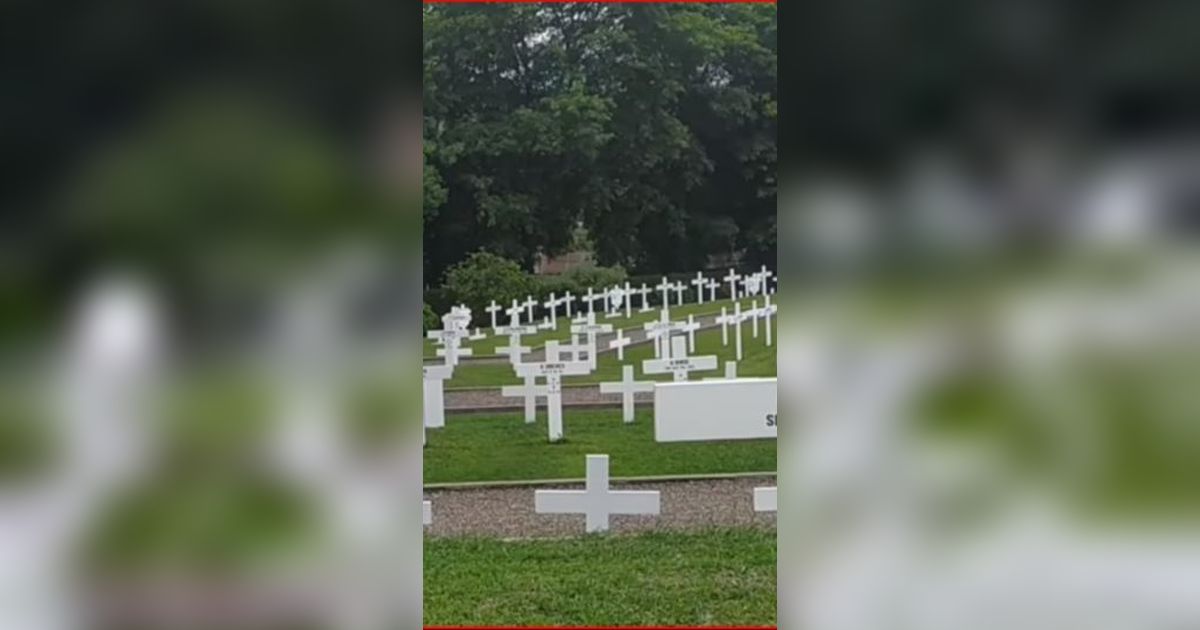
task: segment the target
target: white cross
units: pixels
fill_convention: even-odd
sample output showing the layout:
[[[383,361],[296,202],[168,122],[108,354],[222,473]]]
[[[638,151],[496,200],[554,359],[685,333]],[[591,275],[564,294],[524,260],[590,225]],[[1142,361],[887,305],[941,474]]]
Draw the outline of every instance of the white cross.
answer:
[[[735,354],[736,360],[741,361],[743,358],[743,350],[741,329],[741,325],[746,316],[742,312],[740,306],[740,302],[734,304],[734,312],[731,318],[735,328]]]
[[[641,296],[641,305],[640,312],[648,312],[653,309],[649,304],[647,299],[648,293],[651,291],[644,282],[638,292]]]
[[[479,327],[476,327],[474,333],[468,336],[468,339],[472,341],[477,341],[485,339],[487,337],[486,333],[483,333]]]
[[[697,291],[697,304],[704,304],[704,289],[707,283],[706,279],[704,277],[702,272],[697,272],[696,278],[691,281],[691,284],[695,286]]]
[[[756,299],[751,302],[751,309],[747,312],[751,315],[752,325],[752,337],[756,339],[758,338],[759,327],[758,322],[761,314],[758,307],[758,302]]]
[[[539,330],[552,330],[556,328],[555,324],[551,321],[550,316],[544,316],[542,323],[536,325]]]
[[[593,287],[589,287],[586,295],[583,299],[587,302],[588,306],[588,312],[590,313],[594,312],[594,301],[596,298],[593,291]]]
[[[709,290],[709,302],[716,302],[716,292],[720,285],[718,281],[714,279],[709,279],[706,284],[706,286]]]
[[[634,422],[634,412],[635,392],[654,392],[654,381],[634,381],[634,366],[625,364],[622,369],[622,382],[605,382],[600,384],[600,393],[621,394],[622,398],[623,422],[628,423]]]
[[[534,319],[534,313],[533,309],[537,306],[538,302],[532,298],[532,296],[527,295],[527,298],[523,305],[525,306],[527,313],[526,317],[528,321],[532,322]]]
[[[673,346],[669,358],[643,360],[643,374],[655,374],[672,373],[675,381],[687,381],[689,372],[714,370],[717,366],[717,356],[688,357],[686,350],[686,340],[680,336],[671,340]]]
[[[497,326],[497,313],[504,309],[497,304],[495,300],[492,300],[489,306],[484,309],[489,313],[491,321],[491,328],[495,329]]]
[[[439,365],[423,365],[423,410],[424,426],[431,428],[440,428],[445,426],[443,385],[444,381],[452,377],[454,366],[450,363]]]
[[[765,320],[765,334],[766,336],[765,345],[769,347],[773,344],[772,318],[778,307],[772,303],[769,294],[764,297],[765,304],[762,310],[763,316]]]
[[[681,330],[687,334],[688,352],[691,353],[695,353],[695,332],[700,329],[700,324],[695,321],[694,315],[689,314],[687,323],[681,327]]]
[[[558,490],[536,490],[535,495],[535,512],[543,514],[576,514],[581,513],[586,515],[586,533],[603,532],[609,530],[609,517],[613,514],[660,514],[660,493],[656,491],[614,491],[609,489],[609,455],[588,454],[586,458],[587,473],[584,491]]]
[[[735,273],[734,269],[731,268],[728,275],[723,278],[730,286],[730,299],[736,300],[738,296],[737,291],[737,283],[741,276]]]
[[[442,330],[438,330],[428,331],[427,337],[438,341],[445,347],[436,351],[436,356],[445,356],[448,364],[453,365],[457,365],[459,355],[470,356],[473,350],[460,348],[461,339],[467,335],[466,331],[452,325]]]
[[[423,525],[432,525],[432,510],[431,501],[425,500],[422,503],[422,519]]]
[[[547,389],[546,395],[549,421],[548,425],[549,439],[552,443],[562,439],[563,435],[562,419],[561,378],[566,375],[579,375],[591,373],[587,362],[573,361],[569,362],[559,361],[559,342],[552,340],[546,343],[544,361],[540,363],[527,363],[514,366],[517,376],[523,377],[528,376],[545,377]]]
[[[549,309],[550,314],[550,318],[549,320],[552,325],[551,328],[556,330],[557,326],[557,307],[559,302],[556,298],[555,293],[551,292],[550,296],[543,304],[544,308]]]
[[[511,364],[520,363],[522,355],[531,351],[533,349],[529,346],[524,346],[520,344],[520,335],[509,335],[509,345],[496,347],[496,353],[500,355],[508,355]]]
[[[618,361],[624,361],[624,348],[630,344],[632,340],[631,338],[623,336],[623,330],[617,327],[615,339],[609,341],[608,346],[609,349],[616,349],[618,357]]]
[[[631,317],[632,293],[629,282],[625,282],[624,287],[624,294],[625,298],[624,302],[625,308],[625,317],[627,318]]]
[[[643,324],[643,327],[646,332],[647,336],[655,339],[655,354],[656,358],[662,358],[669,355],[669,348],[667,345],[670,331],[677,326],[675,323],[669,321],[669,314],[666,308],[660,310],[660,320]]]
[[[511,307],[505,310],[506,314],[510,317],[510,325],[518,325],[520,321],[520,316],[523,309],[517,300],[513,298]]]
[[[562,300],[565,305],[565,313],[567,318],[570,319],[572,316],[572,308],[575,297],[568,290],[563,296]]]
[[[732,322],[732,318],[727,313],[726,307],[721,307],[721,315],[716,320],[716,322],[721,324],[722,328],[722,346],[728,346],[728,325]]]
[[[587,324],[578,324],[572,325],[570,329],[573,334],[581,334],[586,333],[588,341],[588,345],[589,365],[592,370],[596,369],[597,358],[596,357],[596,337],[598,333],[607,333],[612,332],[613,328],[612,324],[596,324],[594,313],[589,313]]]
[[[682,282],[677,282],[671,287],[676,292],[677,298],[677,306],[683,306],[684,302],[684,294],[686,291],[687,285]]]
[[[662,308],[665,309],[669,308],[669,291],[674,287],[665,276],[663,276],[661,283],[654,288],[662,293]]]
[[[535,377],[531,374],[523,377],[524,384],[515,386],[502,386],[501,395],[505,397],[524,397],[524,418],[526,423],[530,424],[536,422],[536,400],[538,396],[546,396],[548,392],[548,387],[544,385],[537,385]]]

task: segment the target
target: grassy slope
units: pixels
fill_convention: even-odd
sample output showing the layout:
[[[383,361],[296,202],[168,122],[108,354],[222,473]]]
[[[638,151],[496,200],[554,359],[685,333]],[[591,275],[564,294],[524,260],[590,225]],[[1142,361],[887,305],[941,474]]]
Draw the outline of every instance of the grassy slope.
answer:
[[[672,320],[686,320],[689,314],[697,316],[719,314],[721,308],[725,307],[732,313],[734,301],[725,298],[714,303],[697,304],[688,302],[681,306],[674,306],[669,310]],[[630,318],[620,317],[609,319],[604,317],[603,313],[597,313],[597,323],[614,325],[614,329],[619,328],[627,330],[631,328],[641,329],[642,324],[659,319],[659,312],[657,308],[647,313],[639,313],[635,307]],[[564,342],[569,341],[570,321],[560,313],[557,329],[550,331],[543,331],[531,336],[523,336],[521,344],[535,348],[540,347],[548,340],[557,339]],[[488,338],[477,341],[465,341],[463,346],[474,350],[474,356],[496,355],[495,347],[508,345],[508,337],[491,334],[485,326],[482,331],[489,333]],[[423,348],[423,358],[433,358],[437,347],[432,340],[425,338]],[[744,309],[751,307],[752,299],[743,299],[739,301]],[[759,297],[757,301],[761,305],[764,301]],[[501,318],[503,323],[507,323],[507,318]]]
[[[456,388],[496,386],[521,383],[508,363],[478,364],[463,362],[455,370],[454,377],[445,383],[448,389]],[[760,321],[760,335],[758,339],[752,338],[750,325],[743,324],[743,358],[738,367],[739,376],[776,376],[776,346],[765,347],[765,323]],[[714,328],[696,333],[696,355],[716,355],[718,359],[718,368],[712,372],[692,373],[692,380],[723,374],[725,360],[734,360],[735,354],[732,328],[728,346],[722,346],[720,328]],[[614,353],[599,354],[597,370],[588,375],[564,378],[564,384],[591,383],[620,380],[622,364]],[[625,363],[635,365],[635,377],[641,380],[671,380],[671,375],[642,375],[642,360],[653,358],[653,347],[650,343],[628,348],[625,354]],[[772,319],[772,328],[777,332],[777,321]]]
[[[776,440],[751,440],[693,443],[658,443],[654,441],[652,411],[639,410],[632,425],[622,423],[619,409],[567,412],[564,417],[565,442],[548,444],[545,414],[540,412],[538,423],[526,425],[520,413],[449,420],[445,429],[428,431],[428,444],[424,452],[424,479],[426,483],[583,478],[586,454],[610,454],[612,476],[632,476],[737,472],[763,472],[776,470]]]
[[[517,541],[426,539],[424,550],[424,623],[434,625],[492,624],[515,625],[652,625],[715,624],[772,625],[776,616],[776,544],[774,532],[750,531],[716,531],[690,534],[656,533],[622,537],[594,536],[564,540]]]

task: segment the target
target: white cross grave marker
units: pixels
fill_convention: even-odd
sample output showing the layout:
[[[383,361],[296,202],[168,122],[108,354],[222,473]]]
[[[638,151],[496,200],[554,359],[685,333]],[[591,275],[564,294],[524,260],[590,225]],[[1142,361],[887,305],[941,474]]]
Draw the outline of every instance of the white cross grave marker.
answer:
[[[549,321],[551,324],[551,329],[557,329],[557,307],[559,303],[558,299],[556,299],[555,293],[551,292],[550,296],[543,304],[544,307],[549,310]]]
[[[709,291],[709,302],[716,302],[716,293],[721,283],[714,279],[709,279],[706,284]]]
[[[668,309],[670,305],[669,300],[669,291],[674,287],[665,276],[663,276],[661,283],[655,287],[659,291],[662,293],[662,300],[661,309]]]
[[[572,325],[570,331],[574,334],[582,334],[586,333],[588,341],[588,362],[591,370],[595,370],[597,364],[596,339],[597,333],[608,333],[613,331],[613,324],[596,324],[594,314],[589,314],[587,323]]]
[[[728,325],[732,322],[732,318],[727,313],[726,307],[721,307],[721,315],[716,320],[716,322],[721,324],[722,328],[722,346],[728,346]]]
[[[697,272],[696,278],[690,282],[696,287],[697,293],[697,304],[704,304],[704,290],[708,281],[704,277],[702,272]]]
[[[652,308],[648,302],[647,296],[651,291],[644,282],[638,291],[641,296],[641,307],[639,312],[648,312],[652,310]]]
[[[549,393],[546,385],[536,385],[536,378],[531,374],[523,377],[524,384],[515,386],[502,386],[501,395],[505,397],[524,397],[524,419],[526,424],[533,424],[536,420],[536,400],[538,396],[545,396]]]
[[[600,393],[621,394],[622,398],[623,422],[628,423],[634,422],[634,412],[635,392],[654,392],[654,381],[634,381],[634,367],[630,365],[624,365],[622,371],[622,382],[605,382],[600,384]]]
[[[629,282],[625,282],[624,287],[624,295],[625,317],[627,318],[631,317],[632,295],[632,291]]]
[[[682,282],[678,282],[672,285],[672,289],[676,292],[677,300],[677,306],[683,306],[684,302],[684,295],[688,286]]]
[[[552,340],[545,343],[545,356],[543,362],[519,364],[513,367],[519,377],[529,376],[542,377],[546,380],[547,393],[548,425],[549,441],[556,442],[563,438],[562,416],[561,377],[568,375],[579,375],[591,373],[587,362],[559,360],[559,342]]]
[[[737,283],[741,276],[739,275],[731,268],[728,275],[722,279],[729,283],[730,289],[730,299],[736,300],[738,296],[737,289]]]
[[[504,309],[497,304],[495,300],[492,300],[489,306],[484,309],[489,313],[491,322],[491,328],[494,329],[497,327],[497,313]]]
[[[695,351],[695,332],[700,329],[700,324],[695,321],[695,315],[689,314],[687,323],[681,327],[681,330],[687,334],[688,352],[693,354]]]
[[[670,356],[660,359],[651,359],[643,361],[643,374],[655,374],[672,373],[676,382],[687,381],[689,372],[715,370],[717,366],[717,356],[709,356],[689,357],[686,350],[686,340],[682,337],[676,337],[671,340],[672,346]]]
[[[624,348],[630,344],[632,340],[631,338],[623,336],[623,330],[617,327],[615,339],[609,341],[608,345],[609,349],[616,349],[617,353],[618,361],[624,361]]]
[[[581,513],[586,515],[586,531],[590,534],[609,530],[609,517],[613,514],[660,514],[660,493],[656,491],[614,491],[609,489],[609,455],[588,454],[586,458],[587,473],[584,491],[560,490],[536,490],[535,495],[535,512],[543,514],[574,514]]]

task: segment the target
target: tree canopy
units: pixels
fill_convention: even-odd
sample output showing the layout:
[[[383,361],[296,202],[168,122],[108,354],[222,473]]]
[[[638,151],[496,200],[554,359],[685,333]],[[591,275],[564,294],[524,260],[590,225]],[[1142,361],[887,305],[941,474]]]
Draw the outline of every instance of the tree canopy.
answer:
[[[622,266],[638,274],[700,268],[711,255],[742,255],[749,264],[775,261],[776,116],[776,7],[764,5],[620,5],[582,3],[557,5],[427,6],[424,10],[424,249],[426,278],[435,282],[448,267],[480,248],[531,266],[538,253],[558,254],[570,246],[577,225],[585,227],[599,264]]]

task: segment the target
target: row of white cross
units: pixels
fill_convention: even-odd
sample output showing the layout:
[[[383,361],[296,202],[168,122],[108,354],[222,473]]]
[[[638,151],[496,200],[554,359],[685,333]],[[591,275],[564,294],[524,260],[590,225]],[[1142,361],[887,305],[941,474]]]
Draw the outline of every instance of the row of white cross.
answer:
[[[646,296],[653,292],[661,293],[661,308],[669,309],[671,305],[670,293],[675,293],[675,306],[683,306],[689,283],[695,288],[696,304],[704,304],[707,289],[709,302],[717,302],[717,291],[724,282],[729,285],[729,299],[773,294],[775,289],[771,285],[776,275],[763,265],[759,271],[742,275],[731,269],[721,282],[698,271],[695,278],[686,283],[679,281],[672,283],[664,276],[660,284],[652,288],[644,283],[637,289],[628,282],[598,291],[589,286],[586,294],[577,296],[568,291],[561,295],[552,292],[545,301],[540,302],[529,294],[524,301],[513,299],[508,309],[494,300],[484,309],[490,316],[491,329],[499,329],[499,316],[501,312],[512,318],[524,313],[525,321],[534,322],[536,307],[541,306],[545,311],[544,322],[538,326],[556,330],[560,307],[567,318],[577,323],[583,323],[586,316],[596,312],[596,301],[603,304],[606,318],[619,317],[623,308],[625,318],[632,317],[634,296],[640,296],[640,314],[654,310]],[[577,300],[587,306],[586,314],[581,308],[572,313]]]
[[[535,512],[542,514],[585,514],[585,530],[588,534],[609,531],[611,515],[657,515],[661,513],[660,491],[654,490],[614,490],[610,489],[609,456],[605,454],[588,454],[586,458],[586,475],[583,490],[535,490]],[[777,512],[777,488],[773,487],[754,488],[753,509],[757,512]],[[432,502],[426,499],[422,504],[423,523],[430,526],[433,521]]]

